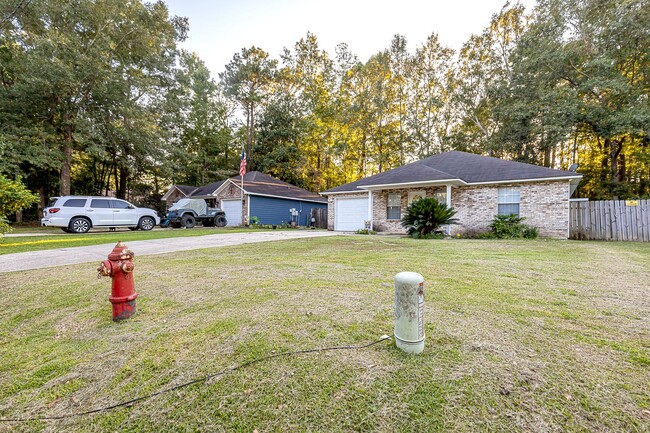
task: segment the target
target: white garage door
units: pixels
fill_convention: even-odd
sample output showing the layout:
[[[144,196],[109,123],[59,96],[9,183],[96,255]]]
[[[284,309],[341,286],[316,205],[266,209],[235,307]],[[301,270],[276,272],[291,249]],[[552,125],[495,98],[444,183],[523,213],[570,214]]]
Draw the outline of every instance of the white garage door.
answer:
[[[240,226],[242,223],[241,215],[242,217],[242,208],[240,198],[235,200],[222,200],[221,203],[222,210],[225,212],[227,221],[227,226]]]
[[[369,219],[368,216],[368,197],[364,197],[360,198],[337,198],[335,201],[335,231],[353,231],[365,228],[364,222]]]

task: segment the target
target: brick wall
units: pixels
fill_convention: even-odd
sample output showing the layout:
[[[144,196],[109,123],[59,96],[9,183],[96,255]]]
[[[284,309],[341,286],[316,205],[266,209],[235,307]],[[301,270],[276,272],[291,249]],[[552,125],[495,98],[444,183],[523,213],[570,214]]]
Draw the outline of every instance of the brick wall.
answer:
[[[405,230],[402,226],[400,220],[388,220],[387,217],[387,209],[388,195],[395,193],[400,194],[401,202],[401,212],[400,219],[404,214],[408,206],[409,192],[414,191],[421,191],[425,193],[425,197],[432,197],[437,193],[446,193],[446,187],[435,187],[404,189],[398,189],[373,192],[373,229],[380,232],[399,233],[405,233]]]
[[[498,213],[498,187],[520,187],[520,216],[525,217],[524,223],[538,228],[540,237],[558,238],[566,239],[568,235],[569,213],[569,187],[567,181],[546,182],[476,186],[452,188],[452,206],[457,212],[456,217],[460,223],[451,226],[451,234],[462,233],[469,231],[486,231],[494,216]],[[387,201],[389,193],[399,193],[401,197],[402,216],[408,205],[408,191],[424,191],[426,197],[431,197],[437,192],[444,193],[447,189],[443,188],[423,188],[388,190],[373,193],[373,228],[378,231],[385,232],[405,232],[399,220],[387,220]]]

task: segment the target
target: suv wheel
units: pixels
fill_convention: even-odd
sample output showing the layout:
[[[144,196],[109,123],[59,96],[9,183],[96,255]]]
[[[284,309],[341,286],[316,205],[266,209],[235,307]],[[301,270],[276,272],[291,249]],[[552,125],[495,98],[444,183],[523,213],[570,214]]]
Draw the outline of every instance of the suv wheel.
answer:
[[[138,226],[141,230],[148,231],[152,230],[155,226],[155,222],[153,218],[149,217],[145,217],[141,218]]]
[[[196,222],[195,218],[191,215],[187,214],[183,216],[181,221],[183,226],[187,228],[192,228],[195,226]]]
[[[226,217],[222,215],[219,215],[214,218],[214,224],[218,227],[222,227],[226,226],[227,222]]]
[[[88,219],[80,217],[75,217],[70,221],[69,228],[70,232],[75,233],[84,233],[88,232],[91,227],[91,223]]]

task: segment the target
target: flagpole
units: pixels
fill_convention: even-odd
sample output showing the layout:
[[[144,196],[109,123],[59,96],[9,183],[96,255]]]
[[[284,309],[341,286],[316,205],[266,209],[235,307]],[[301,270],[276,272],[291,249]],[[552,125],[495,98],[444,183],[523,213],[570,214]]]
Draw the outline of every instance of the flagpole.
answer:
[[[244,196],[244,176],[246,172],[246,159],[245,150],[242,145],[242,151],[239,171],[241,178],[241,200],[240,198],[241,213],[240,217],[242,220],[242,226],[245,222],[243,219],[244,210],[243,205],[244,199],[243,194]]]
[[[241,178],[241,202],[242,216],[243,214],[243,202],[244,184],[244,178],[243,180],[244,175],[242,173]],[[242,222],[244,222],[243,220]]]

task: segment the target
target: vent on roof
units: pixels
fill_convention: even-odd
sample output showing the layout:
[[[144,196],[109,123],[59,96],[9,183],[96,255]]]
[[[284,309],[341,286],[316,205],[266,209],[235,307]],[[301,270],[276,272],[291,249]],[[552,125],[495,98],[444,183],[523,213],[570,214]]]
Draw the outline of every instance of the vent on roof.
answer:
[[[579,164],[577,163],[575,163],[571,165],[568,170],[570,172],[576,172],[579,166]]]

